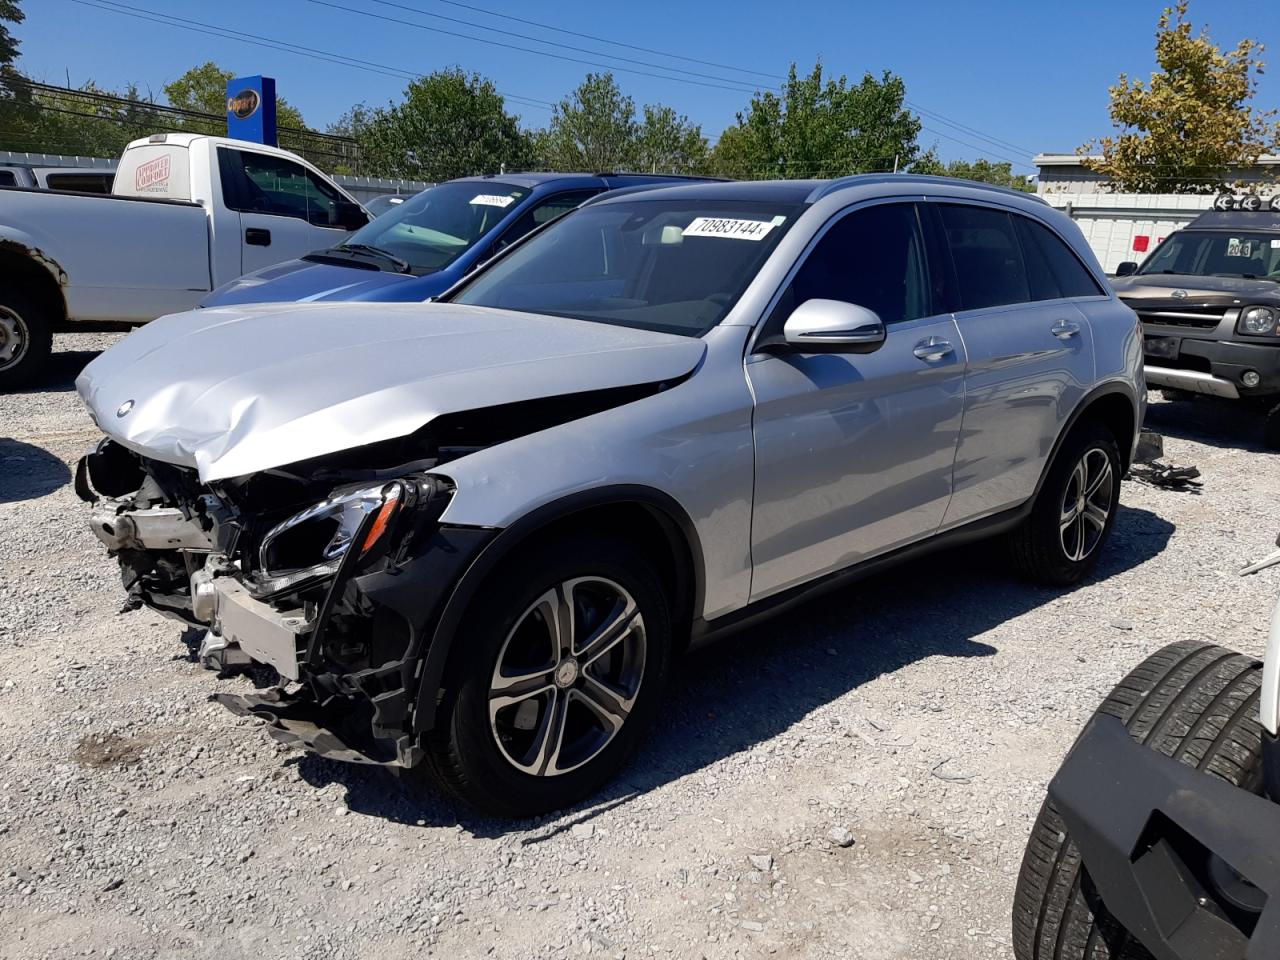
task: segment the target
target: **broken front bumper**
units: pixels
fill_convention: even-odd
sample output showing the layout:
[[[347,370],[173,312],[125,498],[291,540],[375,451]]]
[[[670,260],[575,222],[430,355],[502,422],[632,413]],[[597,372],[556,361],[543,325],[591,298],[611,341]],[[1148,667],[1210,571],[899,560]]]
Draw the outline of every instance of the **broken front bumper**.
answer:
[[[1049,795],[1066,822],[1090,878],[1107,910],[1159,960],[1203,960],[1207,958],[1272,959],[1280,941],[1280,806],[1136,743],[1116,718],[1101,716],[1092,719],[1049,787]],[[1260,915],[1239,909],[1208,876],[1212,857],[1246,879],[1266,901]],[[1274,760],[1275,742],[1269,741],[1267,762]]]

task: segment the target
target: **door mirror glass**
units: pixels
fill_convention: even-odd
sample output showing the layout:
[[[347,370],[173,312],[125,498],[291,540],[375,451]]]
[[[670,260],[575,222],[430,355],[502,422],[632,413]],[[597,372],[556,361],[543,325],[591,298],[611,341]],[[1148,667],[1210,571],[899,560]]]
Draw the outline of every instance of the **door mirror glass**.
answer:
[[[1131,261],[1120,262],[1114,274],[1118,277],[1124,277],[1134,275],[1138,269],[1138,263]]]
[[[348,230],[355,230],[370,222],[370,218],[366,211],[357,203],[344,200],[338,200],[334,202],[332,221],[333,225]]]
[[[868,353],[878,349],[886,340],[886,326],[874,311],[858,305],[841,301],[824,299],[808,299],[794,310],[784,324],[783,339],[788,347],[799,352],[845,352]]]

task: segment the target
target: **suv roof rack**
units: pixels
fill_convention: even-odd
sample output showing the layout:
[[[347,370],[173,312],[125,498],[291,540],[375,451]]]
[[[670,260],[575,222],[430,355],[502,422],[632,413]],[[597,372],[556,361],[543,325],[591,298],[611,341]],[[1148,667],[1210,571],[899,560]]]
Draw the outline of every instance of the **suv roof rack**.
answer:
[[[907,182],[925,185],[950,186],[964,186],[1032,200],[1047,205],[1047,201],[1036,195],[1013,189],[961,178],[903,173],[868,173],[836,178],[818,186],[807,196],[807,202],[813,203],[842,189],[856,186],[892,182]]]

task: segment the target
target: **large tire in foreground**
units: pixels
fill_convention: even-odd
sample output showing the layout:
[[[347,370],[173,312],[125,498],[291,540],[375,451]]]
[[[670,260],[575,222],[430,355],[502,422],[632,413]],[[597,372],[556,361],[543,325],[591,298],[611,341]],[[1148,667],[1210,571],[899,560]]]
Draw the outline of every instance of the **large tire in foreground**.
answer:
[[[462,800],[495,815],[521,818],[569,806],[595,791],[621,768],[655,717],[664,691],[672,648],[669,609],[658,575],[639,551],[623,543],[582,535],[571,535],[521,551],[500,565],[487,579],[459,631],[445,676],[446,692],[436,726],[424,740],[427,765],[437,781]]]
[[[1118,504],[1122,468],[1116,438],[1104,425],[1094,420],[1078,424],[1063,442],[1049,468],[1029,516],[1009,536],[1009,547],[1016,568],[1031,580],[1051,586],[1068,586],[1081,580],[1094,568],[1114,526]]]
[[[46,308],[37,300],[20,289],[0,289],[0,394],[28,386],[44,370],[52,348],[52,321]]]
[[[1097,712],[1120,719],[1136,742],[1251,792],[1260,791],[1262,730],[1258,721],[1261,663],[1215,645],[1186,641],[1167,646],[1151,656],[1116,686]],[[1150,954],[1113,919],[1099,901],[1059,811],[1047,798],[1032,829],[1018,878],[1013,909],[1013,941],[1016,960],[1149,960]]]

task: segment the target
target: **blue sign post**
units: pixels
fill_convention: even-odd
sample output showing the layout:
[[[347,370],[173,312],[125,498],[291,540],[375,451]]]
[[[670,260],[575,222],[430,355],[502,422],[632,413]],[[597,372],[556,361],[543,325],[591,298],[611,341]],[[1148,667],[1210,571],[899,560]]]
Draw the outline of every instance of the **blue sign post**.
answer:
[[[227,125],[229,137],[277,147],[276,91],[274,79],[261,76],[231,79],[227,85]]]

